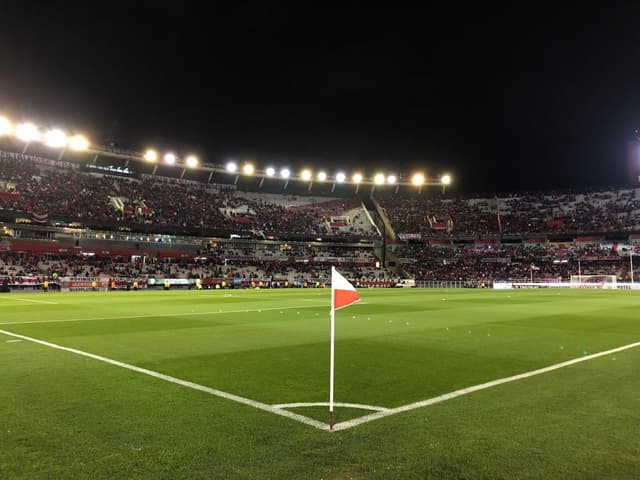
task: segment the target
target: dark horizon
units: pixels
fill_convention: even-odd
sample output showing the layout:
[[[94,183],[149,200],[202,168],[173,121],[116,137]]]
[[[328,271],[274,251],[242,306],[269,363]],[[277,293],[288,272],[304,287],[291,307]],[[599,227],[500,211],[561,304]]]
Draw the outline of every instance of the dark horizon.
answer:
[[[640,56],[637,48],[640,32],[635,25],[637,6],[600,9],[559,7],[530,11],[520,8],[486,9],[367,9],[352,5],[334,10],[293,9],[281,5],[248,7],[134,6],[122,11],[25,6],[16,2],[5,7],[11,22],[0,31],[0,112],[19,121],[18,116],[71,129],[85,129],[94,142],[139,149],[149,146],[199,154],[206,162],[223,163],[227,158],[250,159],[261,165],[274,160],[293,168],[360,169],[370,174],[380,168],[393,173],[421,168],[429,175],[451,172],[459,192],[538,190],[547,188],[600,186],[627,183],[627,143],[640,123]]]

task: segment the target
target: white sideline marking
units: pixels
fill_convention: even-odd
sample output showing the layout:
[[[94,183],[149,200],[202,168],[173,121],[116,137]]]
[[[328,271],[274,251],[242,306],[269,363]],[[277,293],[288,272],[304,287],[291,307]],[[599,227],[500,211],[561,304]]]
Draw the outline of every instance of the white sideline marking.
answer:
[[[26,321],[4,322],[0,323],[0,325],[19,325],[45,323],[52,323],[75,322],[90,321],[113,320],[144,318],[171,317],[186,316],[215,315],[235,313],[260,312],[278,310],[312,308],[327,307],[324,303],[321,305],[306,305],[302,307],[297,306],[289,307],[274,307],[249,310],[244,309],[240,310],[232,310],[220,311],[219,309],[215,311],[199,312],[170,313],[164,314],[133,315],[123,316],[97,317],[67,319]]]
[[[344,430],[358,425],[389,416],[428,406],[481,390],[545,373],[600,357],[640,346],[640,342],[636,342],[627,345],[566,361],[535,370],[492,381],[458,390],[429,399],[371,414],[334,425],[334,431]]]
[[[9,343],[22,342],[22,340],[20,339],[14,339],[12,340],[8,340],[4,343]]]
[[[42,304],[58,305],[58,302],[53,302],[41,300],[25,299],[20,298],[16,298],[13,296],[11,297],[0,297],[0,299],[7,300],[12,300]]]
[[[323,406],[329,407],[329,402],[297,402],[299,403],[294,403],[271,405],[275,408],[281,409],[292,408],[310,407]],[[385,407],[381,407],[355,403],[348,403],[334,402],[334,405],[338,407],[350,408],[366,410],[381,411],[388,411],[389,409]]]
[[[284,410],[278,409],[269,405],[236,395],[181,379],[143,368],[98,355],[72,348],[59,345],[34,338],[10,332],[0,329],[0,333],[20,339],[32,342],[52,348],[69,352],[140,373],[189,388],[207,393],[222,398],[243,404],[278,415],[289,418],[310,426],[323,430],[327,430],[329,425],[295,413]]]

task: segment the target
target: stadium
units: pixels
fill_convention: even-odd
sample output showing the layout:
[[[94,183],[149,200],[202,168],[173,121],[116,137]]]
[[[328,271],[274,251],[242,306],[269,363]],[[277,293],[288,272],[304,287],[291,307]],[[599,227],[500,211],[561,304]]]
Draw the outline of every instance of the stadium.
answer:
[[[639,407],[640,325],[636,313],[640,303],[640,155],[640,133],[628,141],[630,174],[626,181],[557,186],[530,175],[537,188],[518,188],[513,173],[475,179],[485,193],[459,186],[477,171],[455,162],[399,161],[328,161],[272,155],[206,155],[193,137],[207,144],[206,128],[191,137],[178,127],[180,112],[172,112],[176,133],[165,128],[154,143],[139,122],[117,143],[95,127],[55,118],[56,106],[42,105],[23,113],[0,94],[0,479],[73,478],[212,479],[632,479],[640,476]],[[128,69],[120,93],[137,85]]]

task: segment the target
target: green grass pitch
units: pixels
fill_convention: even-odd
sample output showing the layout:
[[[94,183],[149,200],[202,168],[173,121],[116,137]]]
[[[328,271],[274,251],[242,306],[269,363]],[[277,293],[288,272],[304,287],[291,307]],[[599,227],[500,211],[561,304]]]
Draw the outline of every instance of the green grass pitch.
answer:
[[[290,418],[92,358],[0,332],[0,479],[432,479],[640,479],[640,348],[630,348],[542,374],[485,389],[436,404],[390,415],[332,433]],[[392,409],[479,384],[640,342],[640,294],[632,291],[567,290],[494,291],[482,290],[370,290],[361,290],[362,302],[336,313],[336,402]],[[7,294],[0,296],[0,330],[111,359],[267,405],[327,403],[329,374],[329,290],[261,290]],[[328,422],[328,407],[309,405],[285,409],[318,423]],[[343,406],[336,408],[337,422],[345,424],[375,411]]]

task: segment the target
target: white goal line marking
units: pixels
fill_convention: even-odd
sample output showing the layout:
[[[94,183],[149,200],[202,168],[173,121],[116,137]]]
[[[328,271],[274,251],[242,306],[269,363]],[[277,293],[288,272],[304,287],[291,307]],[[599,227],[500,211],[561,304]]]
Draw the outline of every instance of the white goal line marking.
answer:
[[[80,322],[87,321],[114,320],[119,320],[143,318],[150,318],[173,317],[188,316],[215,315],[238,313],[259,313],[263,311],[288,310],[326,307],[326,303],[321,305],[311,305],[287,307],[271,307],[256,309],[226,310],[221,310],[201,312],[186,312],[159,314],[137,315],[98,317],[79,318],[67,319],[42,320],[24,321],[1,322],[0,325],[19,325],[49,323]]]
[[[511,382],[535,376],[604,356],[640,346],[640,342],[636,342],[627,345],[566,361],[535,370],[495,380],[458,390],[429,399],[371,414],[334,425],[334,431],[344,430],[350,428],[389,416],[428,406],[449,400],[478,391]]]
[[[0,297],[0,299],[12,301],[11,300],[26,302],[40,304],[57,305],[58,303],[59,302],[55,302],[40,300],[16,298],[14,294],[13,296],[8,297]]]
[[[270,405],[219,390],[143,368],[91,353],[26,336],[10,332],[4,330],[0,330],[2,334],[35,343],[52,348],[65,351],[96,360],[153,377],[172,383],[203,392],[225,399],[233,401],[291,419],[322,430],[327,430],[329,425],[315,420],[289,411],[276,408]]]
[[[321,430],[328,430],[330,425],[283,409],[308,406],[326,406],[327,402],[270,405],[243,397],[150,370],[80,350],[60,345],[0,329],[1,334],[32,342],[52,348],[69,352],[140,373],[229,400],[233,401],[294,420]],[[352,406],[356,408],[370,407],[372,409],[380,409],[376,413],[339,423],[334,425],[333,431],[345,430],[366,423],[397,414],[436,404],[478,391],[511,382],[539,375],[600,357],[630,349],[640,347],[640,341],[619,347],[555,364],[542,368],[468,387],[425,400],[393,408],[376,407],[358,404],[340,404],[340,406]]]

